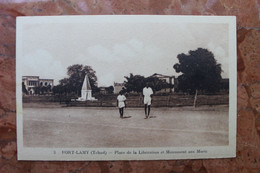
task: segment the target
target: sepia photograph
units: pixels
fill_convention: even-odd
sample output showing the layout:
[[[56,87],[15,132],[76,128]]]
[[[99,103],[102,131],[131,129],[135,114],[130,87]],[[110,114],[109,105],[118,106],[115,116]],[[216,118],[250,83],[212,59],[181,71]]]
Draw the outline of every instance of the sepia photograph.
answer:
[[[16,78],[17,82],[17,122],[18,160],[146,160],[216,158],[222,158],[235,157],[236,150],[236,19],[232,16],[136,16],[70,16],[18,17],[17,22]]]

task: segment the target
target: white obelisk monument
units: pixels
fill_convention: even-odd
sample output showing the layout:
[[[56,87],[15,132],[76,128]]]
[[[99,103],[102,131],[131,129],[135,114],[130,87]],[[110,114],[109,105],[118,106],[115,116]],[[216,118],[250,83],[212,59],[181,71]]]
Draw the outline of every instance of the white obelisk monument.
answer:
[[[88,76],[87,75],[86,73],[84,80],[81,91],[81,97],[78,99],[76,99],[80,101],[93,100],[97,100],[93,97],[92,96],[92,92]]]

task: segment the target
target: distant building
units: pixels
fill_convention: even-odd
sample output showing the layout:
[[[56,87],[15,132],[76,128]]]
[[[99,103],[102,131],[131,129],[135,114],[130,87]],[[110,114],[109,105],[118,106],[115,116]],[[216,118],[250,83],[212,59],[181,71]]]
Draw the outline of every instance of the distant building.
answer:
[[[40,79],[39,76],[22,76],[22,81],[24,85],[26,90],[27,90],[29,95],[32,95],[36,93],[36,89],[40,87],[50,87],[52,89],[54,85],[54,80],[52,79]]]
[[[117,94],[123,89],[124,85],[123,83],[118,83],[114,82],[114,93]]]
[[[170,84],[174,84],[174,78],[176,77],[172,76],[169,76],[156,73],[155,73],[149,77],[156,77],[160,79],[165,81],[166,82]]]
[[[175,86],[174,84],[176,83],[176,79],[175,76],[161,75],[163,74],[154,73],[154,74],[149,77],[155,77],[159,78],[159,79],[164,81],[168,83],[169,84],[171,85],[169,86]],[[163,89],[159,91],[156,91],[160,93],[161,92],[173,92],[174,88],[166,88],[164,89]]]

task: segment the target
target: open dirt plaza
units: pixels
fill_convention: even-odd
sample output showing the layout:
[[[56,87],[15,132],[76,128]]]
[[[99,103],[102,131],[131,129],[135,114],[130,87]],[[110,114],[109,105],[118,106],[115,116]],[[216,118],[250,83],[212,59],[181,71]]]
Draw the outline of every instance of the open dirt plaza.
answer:
[[[24,103],[23,108],[23,139],[25,147],[55,147],[59,148],[72,147],[134,147],[161,147],[217,146],[228,145],[228,105],[210,106],[202,106],[195,108],[191,107],[159,108],[151,108],[151,118],[145,119],[144,108],[126,108],[124,114],[126,118],[120,119],[117,107],[66,107],[57,103]]]

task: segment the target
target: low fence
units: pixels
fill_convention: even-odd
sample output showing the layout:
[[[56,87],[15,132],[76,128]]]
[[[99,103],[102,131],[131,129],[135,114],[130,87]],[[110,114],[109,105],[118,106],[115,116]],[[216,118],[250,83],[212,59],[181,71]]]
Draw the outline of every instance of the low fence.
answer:
[[[115,107],[117,103],[117,99],[116,101],[117,96],[115,95],[106,95],[108,96],[99,97],[98,100],[94,101],[82,101],[84,102],[76,101],[71,101],[71,98],[66,97],[52,96],[27,96],[23,97],[23,102],[27,103],[34,102],[34,103],[41,102],[59,102],[65,104],[69,106],[78,106],[101,107]],[[156,95],[152,97],[152,106],[155,107],[169,107],[188,106],[192,106],[194,101],[194,95],[178,95],[173,94],[164,96],[163,95],[157,96]],[[198,95],[196,105],[225,105],[229,104],[229,95],[227,94],[225,95]],[[143,105],[143,97],[141,96],[136,95],[134,96],[127,96],[126,105],[128,107],[142,107]]]

